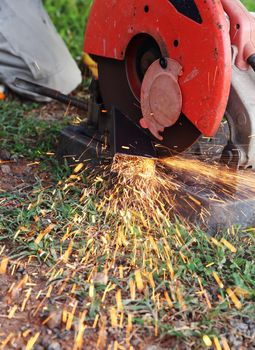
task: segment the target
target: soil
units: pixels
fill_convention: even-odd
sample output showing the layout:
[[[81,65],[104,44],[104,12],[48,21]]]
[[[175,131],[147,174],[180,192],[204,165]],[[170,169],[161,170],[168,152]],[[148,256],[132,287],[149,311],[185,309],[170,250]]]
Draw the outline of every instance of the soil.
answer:
[[[33,348],[35,350],[65,350],[72,349],[79,325],[75,324],[68,330],[62,318],[62,312],[65,307],[70,313],[73,304],[77,302],[76,316],[79,316],[79,311],[82,307],[82,300],[59,292],[61,285],[53,288],[52,292],[48,298],[47,295],[50,287],[48,274],[50,270],[43,267],[35,260],[9,261],[7,273],[0,275],[0,349],[30,349],[27,344],[36,334],[40,332],[38,340]],[[1,150],[0,156],[0,205],[12,208],[21,204],[14,199],[9,199],[4,193],[12,193],[26,196],[30,193],[34,185],[39,179],[45,187],[52,185],[51,174],[46,171],[42,171],[38,162],[31,163],[24,159],[13,157],[5,150]],[[124,332],[111,328],[98,330],[98,328],[93,328],[93,324],[89,323],[84,332],[84,341],[82,349],[122,349],[114,345],[115,339],[120,339]],[[155,350],[166,349],[189,349],[193,347],[178,346],[175,337],[165,337],[162,347],[158,346],[155,339],[147,338],[140,339],[139,335],[133,334],[133,349]],[[255,323],[241,321],[232,325],[233,333],[232,349],[241,349],[244,342],[254,338]],[[44,106],[37,110],[39,119],[51,120],[62,118],[66,111],[66,107],[54,102]],[[10,241],[0,242],[0,246],[5,248],[4,253],[7,257],[14,249]],[[21,311],[22,305],[31,288],[31,295],[23,311]],[[17,310],[11,318],[10,313],[14,306],[18,306]],[[72,109],[73,116],[77,114],[77,109]],[[242,334],[247,334],[247,328],[249,332],[248,338]],[[255,349],[255,345],[251,345],[250,349]],[[21,284],[26,279],[25,287]]]
[[[35,182],[38,177],[44,181],[49,181],[49,175],[45,172],[41,172],[39,169],[39,163],[37,162],[32,163],[22,159],[20,160],[0,161],[0,192],[15,192],[28,191]]]

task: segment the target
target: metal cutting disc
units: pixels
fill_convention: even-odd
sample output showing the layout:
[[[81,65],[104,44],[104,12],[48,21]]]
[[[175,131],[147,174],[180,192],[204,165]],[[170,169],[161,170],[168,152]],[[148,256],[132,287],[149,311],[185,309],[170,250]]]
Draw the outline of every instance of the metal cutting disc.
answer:
[[[138,125],[140,120],[142,117],[142,113],[140,103],[133,93],[128,82],[126,72],[125,62],[104,58],[98,60],[100,83],[100,88],[104,102],[109,111],[113,105],[114,106]],[[167,156],[182,152],[189,148],[201,135],[199,131],[188,119],[182,112],[176,124],[170,128],[166,128],[163,134],[163,140],[160,141],[155,138],[148,132],[148,133],[154,142],[159,156]]]

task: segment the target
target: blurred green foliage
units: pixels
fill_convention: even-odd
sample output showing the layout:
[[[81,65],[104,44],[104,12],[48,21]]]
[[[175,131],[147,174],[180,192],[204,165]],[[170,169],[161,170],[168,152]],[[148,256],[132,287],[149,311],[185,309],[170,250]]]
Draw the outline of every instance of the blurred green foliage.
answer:
[[[242,0],[242,1],[245,5],[250,11],[255,11],[255,0]]]
[[[86,22],[90,9],[93,0],[44,0],[44,4],[50,16],[58,31],[66,43],[72,54],[74,58],[78,60],[81,56],[83,47],[84,35],[85,28]]]

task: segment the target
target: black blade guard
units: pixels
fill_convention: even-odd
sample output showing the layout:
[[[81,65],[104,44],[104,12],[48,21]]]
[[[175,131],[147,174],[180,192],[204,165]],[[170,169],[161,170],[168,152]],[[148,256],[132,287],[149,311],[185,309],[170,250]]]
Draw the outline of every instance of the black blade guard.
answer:
[[[123,154],[133,156],[138,156],[150,158],[157,158],[157,153],[152,141],[150,137],[143,129],[133,122],[121,112],[115,108],[112,109],[113,125],[113,144],[114,148],[113,150],[114,154]]]

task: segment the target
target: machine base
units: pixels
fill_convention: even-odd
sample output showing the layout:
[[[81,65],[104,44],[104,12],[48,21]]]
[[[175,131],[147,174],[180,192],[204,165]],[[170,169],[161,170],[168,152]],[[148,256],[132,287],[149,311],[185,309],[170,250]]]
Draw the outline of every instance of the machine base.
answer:
[[[111,157],[111,152],[105,148],[102,142],[95,138],[91,137],[91,135],[86,134],[86,127],[82,126],[69,126],[62,130],[59,139],[57,157],[60,162],[66,161],[69,164],[74,164],[78,162],[82,162],[86,160],[92,159],[96,159],[105,158]]]
[[[108,119],[110,115],[110,123],[112,132],[107,132],[106,128],[98,128],[92,127],[97,124],[95,123],[82,122],[79,126],[69,126],[62,130],[59,140],[58,154],[58,158],[61,162],[64,158],[69,164],[74,162],[87,160],[91,158],[107,158],[113,156],[117,153],[154,158],[157,158],[157,153],[152,141],[148,134],[143,129],[132,122],[122,113],[115,108],[112,108],[111,112],[107,114]],[[101,111],[94,106],[95,115],[100,115],[102,120],[106,120],[106,116],[102,117]]]

